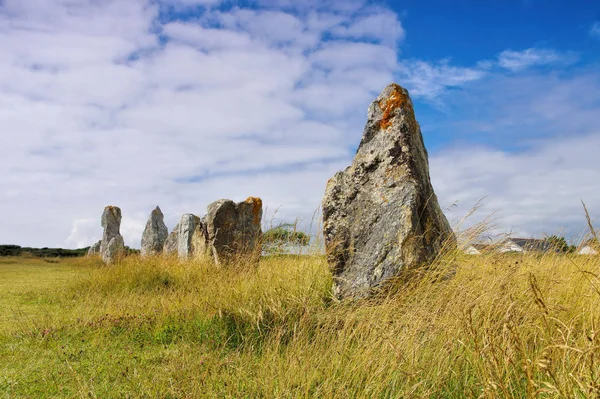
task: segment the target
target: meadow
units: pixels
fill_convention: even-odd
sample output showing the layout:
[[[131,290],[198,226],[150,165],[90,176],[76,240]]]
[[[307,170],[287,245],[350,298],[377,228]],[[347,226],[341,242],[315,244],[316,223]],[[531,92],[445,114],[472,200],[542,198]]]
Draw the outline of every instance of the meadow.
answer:
[[[67,259],[0,258],[0,398],[447,398],[600,398],[600,258],[574,255],[498,254],[471,256],[452,252],[425,268],[407,273],[375,299],[353,303],[340,302],[331,297],[332,276],[323,256],[273,256],[263,258],[258,267],[241,264],[221,268],[206,263],[159,257],[144,259],[130,255],[114,266],[105,266],[96,258]]]

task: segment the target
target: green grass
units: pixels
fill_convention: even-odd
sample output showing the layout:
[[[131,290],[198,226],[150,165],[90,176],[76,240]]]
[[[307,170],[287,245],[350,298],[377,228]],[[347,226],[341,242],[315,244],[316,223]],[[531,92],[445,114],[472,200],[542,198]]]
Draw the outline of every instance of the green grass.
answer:
[[[199,261],[183,262],[174,259],[130,257],[110,268],[93,259],[49,261],[17,258],[0,259],[0,398],[180,398],[213,397],[250,398],[262,397],[389,398],[480,398],[587,398],[600,396],[600,260],[596,257],[558,256],[490,256],[472,257],[453,254],[399,282],[382,298],[357,304],[340,303],[330,298],[331,276],[323,257],[274,257],[262,260],[257,268],[244,265],[220,268]]]
[[[67,262],[51,259],[43,259],[10,257],[8,258],[0,258],[0,315],[0,332],[15,331],[23,330],[25,324],[32,326],[36,324],[42,324],[46,316],[61,312],[58,301],[51,293],[63,286],[68,286],[73,279],[79,277],[86,266],[77,266],[77,261],[72,260]]]

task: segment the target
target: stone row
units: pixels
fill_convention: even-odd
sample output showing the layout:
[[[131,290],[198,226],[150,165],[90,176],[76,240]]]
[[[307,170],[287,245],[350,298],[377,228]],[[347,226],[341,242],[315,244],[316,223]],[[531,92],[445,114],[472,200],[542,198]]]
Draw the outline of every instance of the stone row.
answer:
[[[251,197],[244,201],[238,203],[225,199],[214,202],[208,206],[206,215],[202,218],[190,213],[184,214],[170,235],[164,221],[164,215],[158,206],[152,211],[142,236],[141,245],[141,256],[146,257],[161,254],[176,254],[180,259],[207,258],[218,264],[241,261],[257,263],[261,254],[261,238],[262,202],[260,198]],[[105,263],[112,264],[124,253],[124,241],[120,233],[121,211],[117,206],[107,206],[102,216],[103,238],[89,249],[88,255],[100,255]]]

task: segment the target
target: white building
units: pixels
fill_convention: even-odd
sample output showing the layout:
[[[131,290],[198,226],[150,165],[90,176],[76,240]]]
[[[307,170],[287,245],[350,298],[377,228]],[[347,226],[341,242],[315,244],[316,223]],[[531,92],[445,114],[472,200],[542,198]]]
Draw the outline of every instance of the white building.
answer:
[[[468,254],[469,255],[481,255],[481,251],[480,251],[473,245],[469,245],[464,249],[464,253]]]
[[[597,243],[593,238],[582,243],[580,248],[577,250],[577,254],[582,255],[596,255],[600,254],[600,244]]]
[[[507,239],[498,249],[498,252],[502,253],[511,252],[526,252],[523,247],[522,247],[516,243],[511,239]]]
[[[599,254],[598,250],[594,249],[592,246],[588,245],[587,245],[583,247],[577,252],[580,255],[597,255]]]

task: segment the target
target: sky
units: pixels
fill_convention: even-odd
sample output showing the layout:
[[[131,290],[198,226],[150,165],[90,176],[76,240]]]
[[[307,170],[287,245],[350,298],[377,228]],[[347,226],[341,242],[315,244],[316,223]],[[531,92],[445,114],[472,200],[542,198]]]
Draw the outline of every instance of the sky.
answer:
[[[299,219],[307,229],[318,224],[319,207],[328,178],[351,163],[365,124],[368,105],[388,83],[396,82],[409,90],[429,154],[431,179],[441,205],[457,230],[492,217],[496,231],[528,237],[559,233],[571,238],[579,236],[587,228],[581,200],[600,226],[600,5],[597,1],[507,0],[490,1],[244,0],[0,0],[0,208],[3,212],[0,244],[73,248],[89,246],[101,237],[100,215],[106,205],[120,206],[124,215],[121,230],[127,246],[139,248],[141,235],[151,210],[159,204],[171,230],[184,212],[203,216],[209,203],[224,197],[239,201],[253,195],[264,198],[266,224]],[[461,220],[479,203],[477,211],[462,225]]]

